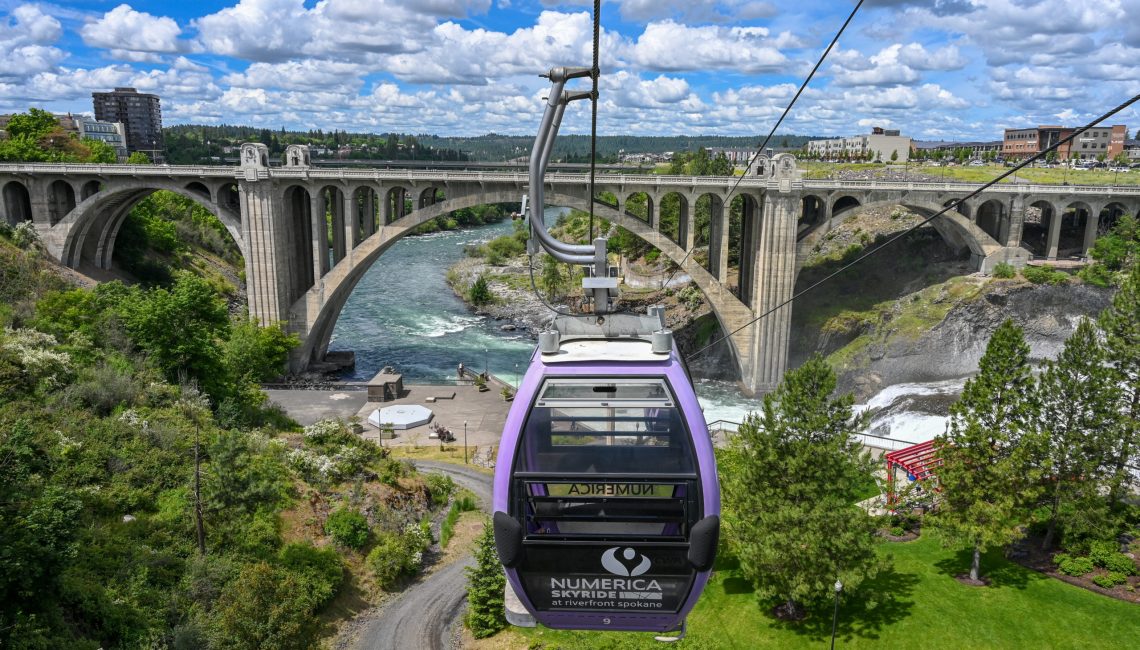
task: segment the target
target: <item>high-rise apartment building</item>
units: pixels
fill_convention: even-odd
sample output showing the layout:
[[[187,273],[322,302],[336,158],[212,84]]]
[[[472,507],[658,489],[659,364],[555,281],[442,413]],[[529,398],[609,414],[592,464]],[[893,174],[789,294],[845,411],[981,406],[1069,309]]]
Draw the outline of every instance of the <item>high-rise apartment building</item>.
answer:
[[[119,122],[124,125],[126,133],[126,146],[129,152],[139,151],[146,154],[155,162],[162,162],[164,158],[164,148],[160,102],[158,95],[139,93],[135,88],[120,87],[111,92],[93,92],[93,101],[96,120],[103,122]]]

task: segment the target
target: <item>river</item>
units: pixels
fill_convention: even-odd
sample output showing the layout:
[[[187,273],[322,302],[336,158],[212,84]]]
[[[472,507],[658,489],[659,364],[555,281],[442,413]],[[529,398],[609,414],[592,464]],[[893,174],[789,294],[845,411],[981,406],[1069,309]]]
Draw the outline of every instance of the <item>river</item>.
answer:
[[[526,333],[501,331],[500,322],[472,314],[465,303],[455,296],[445,280],[447,269],[464,255],[464,246],[479,244],[512,231],[510,220],[480,227],[404,238],[393,245],[365,274],[344,307],[331,337],[330,350],[355,350],[356,367],[345,379],[368,380],[387,364],[401,372],[409,383],[430,383],[454,378],[458,363],[478,372],[486,368],[493,374],[514,384],[525,370],[535,342]],[[875,410],[868,433],[916,443],[943,432],[946,408],[960,390],[961,381],[926,384],[907,384],[889,387],[860,407]],[[730,382],[699,380],[696,387],[707,420],[741,421],[748,412],[759,409],[759,400],[744,398]],[[552,221],[562,209],[547,209],[547,221]]]

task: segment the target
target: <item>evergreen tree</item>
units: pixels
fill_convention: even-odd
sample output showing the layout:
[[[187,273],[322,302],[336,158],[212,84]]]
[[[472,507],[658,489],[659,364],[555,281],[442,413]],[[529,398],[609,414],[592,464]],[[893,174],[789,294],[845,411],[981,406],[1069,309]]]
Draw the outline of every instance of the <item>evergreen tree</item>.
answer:
[[[871,459],[851,437],[862,430],[864,421],[853,415],[851,394],[831,399],[837,378],[818,354],[797,369],[788,373],[776,391],[765,397],[761,415],[750,415],[742,425],[730,455],[739,456],[725,465],[737,470],[724,475],[727,509],[725,521],[726,536],[745,576],[754,584],[760,597],[777,601],[785,616],[800,618],[804,605],[829,600],[835,579],[841,579],[847,591],[856,591],[862,581],[878,572],[880,564],[874,550],[874,521],[857,504],[859,486],[866,483],[871,471]]]
[[[1120,416],[1109,443],[1112,453],[1109,503],[1114,509],[1135,479],[1127,467],[1140,461],[1140,371],[1140,263],[1136,263],[1121,285],[1110,307],[1100,316],[1099,323],[1105,335],[1105,345],[1108,361],[1120,390],[1116,411]]]
[[[1035,429],[1047,478],[1049,518],[1042,548],[1050,549],[1059,523],[1066,535],[1079,535],[1095,528],[1104,521],[1104,502],[1098,492],[1107,462],[1109,433],[1117,422],[1113,407],[1119,398],[1119,391],[1112,379],[1095,325],[1085,319],[1068,340],[1056,362],[1049,362],[1037,380],[1036,399],[1039,406],[1035,414]]]
[[[475,551],[476,566],[464,569],[468,579],[467,591],[468,607],[466,618],[466,624],[476,638],[483,638],[491,636],[506,626],[504,595],[506,580],[496,552],[492,525],[486,522],[482,533],[478,539]]]
[[[979,580],[981,553],[988,547],[1010,543],[1020,535],[1034,475],[1026,456],[1031,446],[1021,446],[1031,413],[1031,390],[1034,385],[1028,360],[1029,350],[1020,328],[1007,318],[995,331],[979,364],[979,374],[966,382],[961,398],[951,408],[947,434],[936,440],[943,465],[936,471],[943,493],[943,501],[933,521],[945,534],[948,542],[966,543],[973,549],[973,556],[969,575],[972,580]]]

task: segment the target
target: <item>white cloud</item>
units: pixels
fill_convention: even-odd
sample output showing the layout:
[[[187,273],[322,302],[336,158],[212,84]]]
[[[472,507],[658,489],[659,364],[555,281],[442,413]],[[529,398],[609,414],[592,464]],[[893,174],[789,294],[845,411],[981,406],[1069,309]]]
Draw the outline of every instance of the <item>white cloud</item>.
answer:
[[[172,53],[180,51],[185,48],[178,40],[182,30],[175,21],[168,17],[157,17],[150,14],[137,11],[125,4],[121,4],[97,20],[88,23],[79,30],[85,43],[94,47],[116,50],[121,57],[123,52]]]
[[[15,8],[9,16],[0,20],[0,82],[13,82],[17,84],[39,73],[51,71],[67,57],[66,53],[53,45],[62,35],[60,22],[53,17],[46,15],[35,5],[22,5]]]
[[[751,74],[780,71],[788,65],[788,58],[769,40],[769,29],[761,27],[735,27],[729,28],[714,26],[692,27],[668,20],[647,25],[644,31],[628,49],[628,60],[644,69],[658,71],[721,70],[728,69]]]

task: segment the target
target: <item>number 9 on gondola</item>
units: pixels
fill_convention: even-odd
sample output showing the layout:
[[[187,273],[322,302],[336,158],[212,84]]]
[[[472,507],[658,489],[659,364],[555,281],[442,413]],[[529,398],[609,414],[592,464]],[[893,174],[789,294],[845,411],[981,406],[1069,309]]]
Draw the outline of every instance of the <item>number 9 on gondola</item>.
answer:
[[[678,629],[699,598],[713,564],[719,532],[719,494],[713,446],[688,373],[659,314],[645,316],[611,315],[605,327],[584,326],[582,319],[558,319],[555,331],[543,333],[507,418],[497,460],[493,496],[495,541],[510,584],[536,621],[552,628],[667,632]]]

